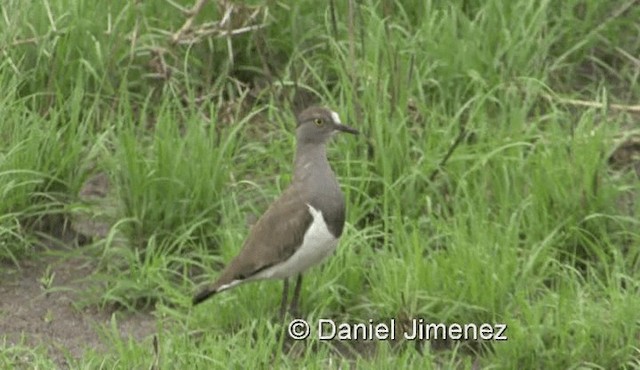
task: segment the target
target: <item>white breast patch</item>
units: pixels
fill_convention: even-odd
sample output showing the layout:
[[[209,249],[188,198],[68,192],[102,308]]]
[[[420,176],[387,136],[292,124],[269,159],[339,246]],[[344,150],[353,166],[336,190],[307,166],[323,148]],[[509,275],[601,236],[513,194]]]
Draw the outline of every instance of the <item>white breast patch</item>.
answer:
[[[251,280],[256,279],[274,279],[290,277],[296,275],[321,262],[333,252],[337,245],[338,239],[333,236],[329,230],[322,214],[322,212],[307,204],[309,211],[313,218],[312,222],[304,236],[302,244],[289,259],[264,270],[254,276]]]

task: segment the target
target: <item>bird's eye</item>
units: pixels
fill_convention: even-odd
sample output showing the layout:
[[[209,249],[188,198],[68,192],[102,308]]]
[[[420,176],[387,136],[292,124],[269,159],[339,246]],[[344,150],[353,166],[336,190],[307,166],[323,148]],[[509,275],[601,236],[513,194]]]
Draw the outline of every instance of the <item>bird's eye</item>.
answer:
[[[314,124],[319,127],[323,125],[324,123],[324,121],[323,120],[319,118],[315,118],[314,120]]]

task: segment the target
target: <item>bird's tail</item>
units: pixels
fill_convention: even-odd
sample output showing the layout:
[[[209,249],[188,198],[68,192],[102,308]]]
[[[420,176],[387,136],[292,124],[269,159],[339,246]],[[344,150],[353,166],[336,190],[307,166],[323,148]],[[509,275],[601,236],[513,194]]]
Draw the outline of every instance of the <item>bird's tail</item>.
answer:
[[[233,279],[228,272],[223,272],[221,276],[218,280],[213,283],[208,285],[193,297],[192,302],[193,305],[196,305],[216,294],[234,287],[248,280],[245,279]]]
[[[201,303],[212,296],[217,293],[217,289],[213,288],[209,286],[197,293],[192,299],[192,304],[195,305]]]

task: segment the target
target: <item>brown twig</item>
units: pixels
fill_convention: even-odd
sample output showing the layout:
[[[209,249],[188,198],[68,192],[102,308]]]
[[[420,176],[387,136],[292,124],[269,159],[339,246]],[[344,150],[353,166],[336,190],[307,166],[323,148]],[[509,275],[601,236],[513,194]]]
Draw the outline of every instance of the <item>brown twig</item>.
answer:
[[[251,8],[236,5],[228,1],[222,1],[218,4],[222,17],[219,21],[209,22],[194,27],[194,23],[195,17],[199,14],[203,7],[206,0],[198,0],[190,10],[183,13],[187,14],[187,19],[181,28],[175,33],[167,32],[173,44],[194,44],[207,37],[226,37],[228,52],[231,63],[233,63],[233,50],[231,41],[231,37],[245,33],[259,30],[267,26],[266,21],[268,14],[268,9],[264,7],[257,7],[248,15],[242,14]],[[263,18],[260,24],[255,24],[258,16],[262,14]]]
[[[640,58],[637,58],[633,56],[625,50],[619,47],[615,47],[615,50],[619,52],[621,54],[626,58],[632,62],[635,66],[635,67],[640,69]]]
[[[434,181],[437,175],[444,167],[454,152],[456,148],[460,145],[467,135],[467,131],[464,123],[460,122],[460,129],[458,134],[456,138],[450,147],[445,155],[441,160],[436,168],[432,172],[429,177],[429,181],[432,182]]]
[[[37,37],[32,37],[24,39],[15,40],[9,44],[2,48],[2,49],[12,47],[18,46],[26,44],[35,44],[39,41],[48,36],[35,36]]]
[[[197,0],[193,7],[187,11],[187,18],[185,22],[181,28],[177,32],[173,34],[172,39],[172,43],[177,43],[183,36],[186,33],[190,30],[196,17],[200,12],[204,6],[207,0]]]
[[[193,36],[188,39],[181,39],[176,42],[178,44],[193,44],[198,42],[202,40],[203,38],[212,36],[215,37],[227,37],[234,36],[245,33],[258,30],[262,28],[266,27],[266,24],[261,24],[252,26],[248,26],[230,30],[221,30],[219,24],[216,22],[212,22],[212,23],[204,25],[193,31]]]
[[[149,52],[152,57],[149,63],[152,68],[155,72],[145,74],[144,77],[161,80],[162,81],[167,81],[171,78],[172,74],[172,70],[166,62],[164,55],[168,51],[163,48],[150,48]]]
[[[30,44],[37,44],[41,41],[46,39],[52,36],[59,36],[64,35],[64,32],[50,31],[44,35],[30,37],[28,38],[14,40],[14,41],[4,45],[0,46],[0,52],[4,51],[7,49],[23,45]]]
[[[188,16],[190,13],[190,9],[188,9],[177,3],[171,0],[164,0],[172,6],[174,7],[184,14]],[[138,2],[143,2],[140,0],[138,0]]]
[[[597,108],[606,108],[621,111],[640,113],[640,105],[627,105],[611,103],[605,103],[594,101],[589,101],[574,99],[566,98],[554,97],[548,94],[543,94],[543,97],[550,101],[557,101],[561,103],[570,105],[586,107]]]

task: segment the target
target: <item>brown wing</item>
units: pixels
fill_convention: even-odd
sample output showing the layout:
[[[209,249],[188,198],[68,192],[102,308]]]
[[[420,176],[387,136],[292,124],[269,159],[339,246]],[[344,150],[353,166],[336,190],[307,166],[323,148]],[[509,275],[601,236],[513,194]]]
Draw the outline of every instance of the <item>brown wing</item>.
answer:
[[[239,254],[232,260],[212,287],[216,292],[219,287],[230,283],[235,280],[243,280],[249,278],[255,274],[290,257],[302,242],[305,233],[313,219],[306,204],[303,190],[298,186],[291,186],[272,204],[253,227]]]

